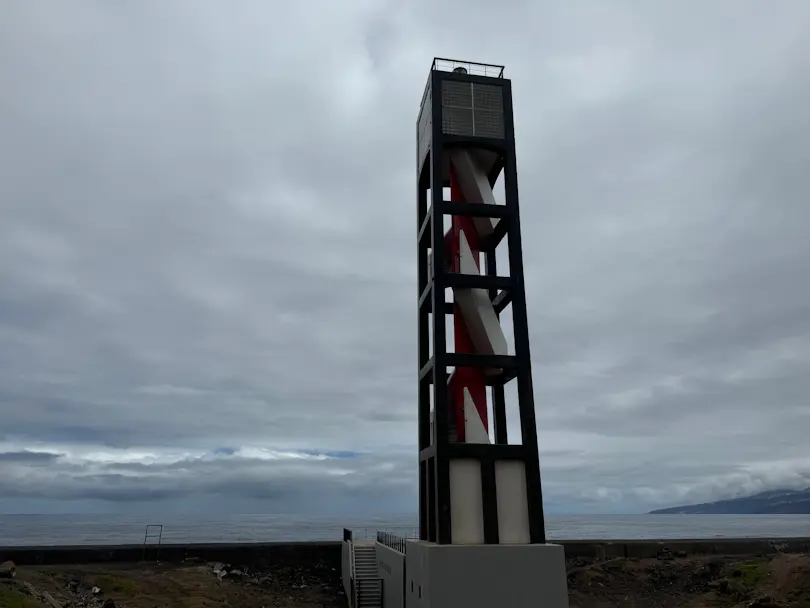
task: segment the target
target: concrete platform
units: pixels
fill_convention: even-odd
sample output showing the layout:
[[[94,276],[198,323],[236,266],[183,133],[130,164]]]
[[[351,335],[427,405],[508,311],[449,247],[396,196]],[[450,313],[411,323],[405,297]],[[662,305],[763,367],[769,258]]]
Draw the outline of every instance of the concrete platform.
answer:
[[[405,556],[405,608],[490,608],[494,606],[507,606],[511,608],[568,608],[568,598],[564,546],[554,544],[474,545],[442,545],[421,541],[408,541]]]

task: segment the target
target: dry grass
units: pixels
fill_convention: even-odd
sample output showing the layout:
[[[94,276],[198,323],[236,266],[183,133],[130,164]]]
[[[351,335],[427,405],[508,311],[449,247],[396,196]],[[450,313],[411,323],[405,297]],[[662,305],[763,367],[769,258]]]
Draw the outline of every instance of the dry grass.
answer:
[[[115,575],[102,575],[94,579],[93,583],[108,594],[118,594],[129,597],[134,597],[140,593],[140,589],[139,585],[130,579]]]
[[[152,608],[156,606],[176,608],[221,608],[225,606],[244,608],[276,607],[283,608],[322,608],[334,606],[345,606],[346,598],[338,595],[339,583],[330,581],[326,589],[318,584],[312,584],[304,589],[293,588],[289,581],[277,580],[260,585],[241,580],[226,578],[220,582],[209,567],[203,565],[153,564],[112,564],[104,565],[23,567],[18,570],[18,578],[31,582],[37,589],[48,591],[59,601],[65,603],[76,599],[67,588],[70,581],[79,581],[79,591],[86,596],[94,585],[102,590],[102,597],[113,599],[117,605],[129,608]],[[12,608],[30,608],[26,605],[18,606]]]
[[[0,582],[0,608],[40,608],[39,604],[29,596],[26,595],[10,584],[4,582]]]

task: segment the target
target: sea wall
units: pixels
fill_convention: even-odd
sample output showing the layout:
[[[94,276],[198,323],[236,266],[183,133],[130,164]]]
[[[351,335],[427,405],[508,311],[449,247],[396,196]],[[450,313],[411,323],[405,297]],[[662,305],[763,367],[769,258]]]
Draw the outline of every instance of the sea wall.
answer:
[[[233,564],[271,568],[275,565],[289,567],[311,567],[314,562],[320,562],[341,572],[342,542],[323,542],[247,543],[217,544],[163,544],[157,552],[155,547],[139,545],[0,547],[0,561],[11,560],[20,565],[50,565],[152,561],[179,562],[186,560],[219,561]],[[635,540],[608,540],[596,541],[578,540],[553,542],[564,545],[567,558],[587,558],[596,559],[656,557],[665,548],[674,554],[761,555],[779,552],[792,553],[810,552],[810,538],[752,539]]]
[[[810,552],[810,538],[747,538],[745,539],[691,539],[627,540],[587,541],[580,540],[566,541],[553,541],[564,545],[567,558],[592,558],[601,560],[616,558],[644,558],[657,557],[665,548],[674,554],[683,553],[690,555],[764,555],[778,552],[793,553]]]
[[[231,564],[271,568],[275,565],[289,567],[303,566],[311,567],[314,562],[323,562],[341,573],[342,542],[330,542],[231,543],[225,544],[164,544],[159,547],[138,545],[103,545],[15,547],[0,547],[0,561],[11,560],[18,565],[42,565],[137,562],[146,561],[180,562],[185,561],[218,561]]]

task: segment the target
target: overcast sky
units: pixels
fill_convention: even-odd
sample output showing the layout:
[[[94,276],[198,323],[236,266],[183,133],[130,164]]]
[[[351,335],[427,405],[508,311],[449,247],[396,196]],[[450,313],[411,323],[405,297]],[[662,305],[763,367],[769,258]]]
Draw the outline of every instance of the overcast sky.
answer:
[[[504,64],[513,83],[528,305],[545,501],[549,513],[627,512],[810,483],[810,2],[624,2],[328,1],[283,4],[260,1],[37,2],[6,0],[0,4],[0,512],[204,508],[228,511],[414,513],[416,502],[416,373],[415,120],[433,55]]]

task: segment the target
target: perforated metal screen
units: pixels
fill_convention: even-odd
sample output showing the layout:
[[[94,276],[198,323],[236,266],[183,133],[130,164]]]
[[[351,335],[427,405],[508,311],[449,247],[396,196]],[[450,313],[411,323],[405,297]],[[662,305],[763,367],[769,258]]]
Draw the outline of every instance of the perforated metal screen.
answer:
[[[449,80],[442,82],[442,132],[448,134],[502,139],[505,135],[503,108],[503,95],[501,86]]]
[[[422,166],[421,165],[431,141],[432,112],[431,111],[432,106],[431,101],[431,87],[429,81],[423,99],[423,103],[418,123],[418,166]]]

